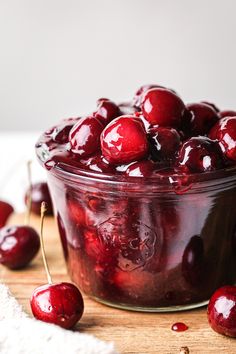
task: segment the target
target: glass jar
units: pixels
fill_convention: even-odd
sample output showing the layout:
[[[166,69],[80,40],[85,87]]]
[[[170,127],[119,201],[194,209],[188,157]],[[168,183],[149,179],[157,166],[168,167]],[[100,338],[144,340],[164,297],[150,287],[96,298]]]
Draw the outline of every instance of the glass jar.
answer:
[[[206,304],[212,294],[217,288],[226,284],[234,284],[236,277],[236,170],[231,169],[184,176],[177,175],[159,174],[151,178],[124,177],[87,171],[61,163],[54,166],[47,165],[49,186],[53,201],[65,257],[71,278],[85,294],[98,301],[115,307],[133,310],[156,312],[161,311],[173,311],[198,307]],[[37,151],[39,159],[44,166],[45,156],[41,150]]]

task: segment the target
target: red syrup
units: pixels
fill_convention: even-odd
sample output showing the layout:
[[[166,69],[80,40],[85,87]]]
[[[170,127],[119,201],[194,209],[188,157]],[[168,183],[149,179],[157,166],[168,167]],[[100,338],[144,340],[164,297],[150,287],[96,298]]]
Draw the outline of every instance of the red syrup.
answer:
[[[188,330],[189,327],[184,323],[180,322],[176,322],[178,323],[174,323],[171,328],[173,331],[178,332],[182,332]]]

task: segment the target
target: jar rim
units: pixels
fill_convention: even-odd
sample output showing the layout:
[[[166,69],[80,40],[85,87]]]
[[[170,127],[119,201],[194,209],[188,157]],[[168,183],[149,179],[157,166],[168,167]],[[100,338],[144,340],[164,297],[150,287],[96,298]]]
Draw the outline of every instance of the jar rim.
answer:
[[[229,183],[236,182],[236,166],[227,167],[217,170],[198,173],[183,173],[165,174],[164,171],[168,169],[163,169],[155,172],[155,175],[145,177],[125,176],[121,174],[115,174],[99,172],[85,169],[62,162],[55,163],[50,167],[46,167],[45,162],[47,161],[46,152],[41,146],[38,150],[39,144],[36,144],[36,155],[41,165],[51,173],[52,173],[63,179],[71,180],[75,181],[79,179],[81,180],[97,182],[115,185],[124,186],[131,189],[140,184],[149,186],[152,191],[156,190],[160,192],[167,191],[172,191],[178,194],[182,194],[190,189],[193,190],[197,190],[207,188],[208,186],[215,189],[222,185],[222,186]]]

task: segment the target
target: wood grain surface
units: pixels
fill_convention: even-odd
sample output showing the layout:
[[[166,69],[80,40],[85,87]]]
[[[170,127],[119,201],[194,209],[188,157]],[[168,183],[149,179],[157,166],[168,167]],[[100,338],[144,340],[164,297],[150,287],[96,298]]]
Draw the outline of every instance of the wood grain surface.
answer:
[[[79,331],[92,334],[101,339],[114,342],[116,348],[119,353],[136,353],[140,354],[149,353],[171,354],[180,353],[181,346],[187,346],[191,354],[225,353],[229,354],[236,353],[236,340],[219,335],[212,331],[208,324],[206,316],[206,308],[182,312],[178,312],[169,314],[155,314],[132,312],[115,309],[102,305],[84,296],[85,302],[85,312],[83,317],[77,327]],[[27,312],[30,313],[29,302],[30,297],[34,288],[47,282],[40,254],[37,257],[27,269],[20,271],[10,271],[1,266],[1,280],[6,283]],[[64,261],[58,234],[53,218],[45,218],[45,246],[52,275],[54,282],[66,281],[69,280]],[[176,322],[184,322],[190,327],[186,332],[178,333],[171,331],[171,325]],[[23,223],[23,215],[15,215],[10,219],[10,224],[19,224]],[[39,228],[39,217],[31,217],[31,225]]]

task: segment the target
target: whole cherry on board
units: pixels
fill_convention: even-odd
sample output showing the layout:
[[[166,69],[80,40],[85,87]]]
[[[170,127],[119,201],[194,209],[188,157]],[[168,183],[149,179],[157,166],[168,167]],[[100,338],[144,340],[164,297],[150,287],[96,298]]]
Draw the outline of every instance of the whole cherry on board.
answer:
[[[46,205],[43,201],[41,208],[41,222],[40,239],[42,255],[45,269],[47,275],[48,283],[35,289],[32,295],[30,302],[32,312],[35,318],[42,321],[58,325],[63,328],[68,329],[72,328],[81,318],[84,310],[84,304],[82,296],[78,288],[74,285],[67,282],[57,283],[53,283],[50,273],[45,252],[43,238],[43,224],[46,211]]]
[[[0,263],[9,268],[10,269],[18,269],[26,267],[32,260],[39,251],[40,245],[39,236],[35,229],[29,226],[31,205],[31,198],[29,193],[28,203],[27,207],[25,225],[16,225],[6,226],[0,229]],[[30,174],[30,166],[31,162],[28,162],[28,169],[29,181],[31,185]]]

